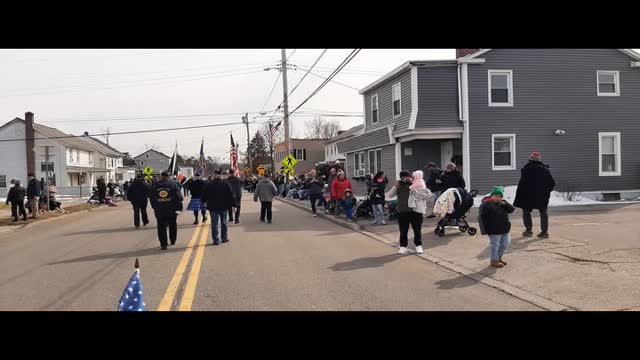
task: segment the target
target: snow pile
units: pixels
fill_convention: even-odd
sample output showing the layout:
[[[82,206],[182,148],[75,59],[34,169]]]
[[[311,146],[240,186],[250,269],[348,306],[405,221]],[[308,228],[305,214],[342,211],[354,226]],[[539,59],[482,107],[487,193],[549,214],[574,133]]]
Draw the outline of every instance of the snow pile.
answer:
[[[602,204],[603,202],[590,199],[582,197],[578,200],[574,201],[570,201],[563,198],[561,192],[553,191],[550,198],[549,203],[549,207],[569,206],[578,205],[587,205]],[[505,187],[505,198],[509,203],[513,204],[517,188],[517,184],[516,186],[509,186]],[[490,195],[488,194],[484,195],[478,194],[474,202],[474,207],[479,207],[481,203],[483,197]]]

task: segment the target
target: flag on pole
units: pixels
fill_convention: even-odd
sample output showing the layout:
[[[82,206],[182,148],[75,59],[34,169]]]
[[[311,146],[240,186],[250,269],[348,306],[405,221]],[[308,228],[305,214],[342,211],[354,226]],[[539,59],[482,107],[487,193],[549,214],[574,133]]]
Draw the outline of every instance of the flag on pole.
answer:
[[[233,171],[233,175],[239,177],[240,175],[240,171],[238,167],[238,154],[237,145],[234,141],[232,134],[230,134],[231,140],[231,163]]]
[[[271,125],[271,123],[269,123],[269,127],[270,135],[271,142],[273,142],[274,135],[276,134],[278,130],[280,125],[281,125],[281,120],[279,123],[274,126]]]
[[[136,258],[136,269],[133,274],[126,286],[120,299],[118,305],[118,311],[146,311],[146,305],[144,301],[144,297],[143,292],[141,281],[139,273],[139,264]]]
[[[203,149],[204,143],[204,139],[203,137],[201,145],[197,172],[198,172],[202,175],[204,175],[204,170],[206,166],[206,162],[204,152],[204,147]]]
[[[177,143],[173,154],[171,161],[167,170],[171,175],[175,175],[176,176],[180,175],[181,170],[178,164],[177,163]]]

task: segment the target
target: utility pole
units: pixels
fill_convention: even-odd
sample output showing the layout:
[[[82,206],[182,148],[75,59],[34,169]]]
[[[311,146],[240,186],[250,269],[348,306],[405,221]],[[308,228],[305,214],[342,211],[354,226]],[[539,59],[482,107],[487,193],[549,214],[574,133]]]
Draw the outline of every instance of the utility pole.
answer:
[[[47,203],[47,211],[51,211],[50,206],[50,202],[49,183],[50,179],[49,172],[50,167],[49,156],[49,148],[53,146],[45,145],[45,154],[46,174],[46,180],[45,187],[46,185]]]
[[[249,126],[248,113],[246,113],[242,118],[242,122],[246,125],[247,135],[247,155],[249,167],[252,171],[253,168],[252,165],[251,150],[250,133]]]
[[[287,69],[286,49],[283,48],[281,52],[282,58],[282,68],[283,90],[283,94],[284,124],[286,153],[291,155],[291,145],[289,129],[289,120],[288,97]],[[289,179],[289,176],[287,173],[286,177],[287,183]]]

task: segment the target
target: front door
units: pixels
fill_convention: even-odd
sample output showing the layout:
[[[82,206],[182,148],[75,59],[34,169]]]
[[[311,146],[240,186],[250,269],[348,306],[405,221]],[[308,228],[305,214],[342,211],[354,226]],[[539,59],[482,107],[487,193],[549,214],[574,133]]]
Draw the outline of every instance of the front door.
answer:
[[[441,168],[444,169],[444,168],[447,164],[451,162],[451,158],[453,157],[453,141],[445,141],[441,142]]]

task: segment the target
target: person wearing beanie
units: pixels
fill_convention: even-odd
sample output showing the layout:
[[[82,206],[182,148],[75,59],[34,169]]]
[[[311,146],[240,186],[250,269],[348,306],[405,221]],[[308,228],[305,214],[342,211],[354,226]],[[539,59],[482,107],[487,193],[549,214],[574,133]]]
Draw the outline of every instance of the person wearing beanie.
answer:
[[[488,236],[490,245],[490,266],[497,268],[501,268],[508,264],[503,257],[510,244],[510,236],[511,224],[507,215],[515,211],[515,207],[502,198],[504,198],[504,187],[500,186],[494,186],[489,196],[483,198],[479,211],[478,220],[480,228],[481,234]]]
[[[150,189],[149,198],[156,218],[157,226],[158,238],[161,246],[161,250],[167,250],[168,240],[170,241],[171,245],[175,245],[177,238],[177,216],[183,211],[183,199],[182,192],[180,191],[176,182],[172,180],[169,172],[165,171],[161,175],[161,179]],[[167,240],[167,228],[169,233]]]
[[[421,237],[422,237],[421,229],[423,220],[423,214],[411,208],[409,202],[412,190],[410,188],[413,179],[410,172],[402,170],[399,175],[399,179],[386,195],[387,199],[397,196],[397,212],[398,224],[400,232],[400,245],[399,254],[406,254],[408,243],[408,233],[409,227],[412,227],[414,234],[414,242],[416,253],[423,253]]]
[[[549,237],[548,230],[548,214],[547,209],[551,193],[555,186],[555,182],[549,170],[549,166],[542,163],[540,153],[534,151],[529,159],[528,163],[521,169],[521,175],[515,197],[514,206],[523,210],[523,219],[525,230],[522,235],[526,237],[533,236],[533,224],[531,214],[534,208],[540,212],[541,231],[538,235],[539,238],[544,239]]]
[[[351,189],[346,189],[344,192],[344,196],[341,202],[342,202],[342,207],[344,208],[347,220],[347,221],[351,222],[353,218],[353,209],[355,206],[355,200],[352,193]]]
[[[462,175],[457,169],[456,164],[450,163],[446,165],[443,173],[440,178],[441,182],[440,187],[441,192],[444,192],[449,189],[454,188],[465,188],[466,184],[464,179]]]
[[[24,202],[26,191],[21,185],[21,180],[12,180],[14,185],[8,192],[6,200],[6,204],[11,203],[11,214],[13,218],[13,222],[17,222],[19,215],[22,216],[22,220],[25,221],[27,220],[27,214],[24,206]]]
[[[339,216],[342,210],[342,201],[345,196],[345,191],[352,189],[352,185],[346,177],[344,171],[340,170],[337,174],[337,178],[332,182],[330,187],[331,191],[331,197],[336,200],[335,216]]]

